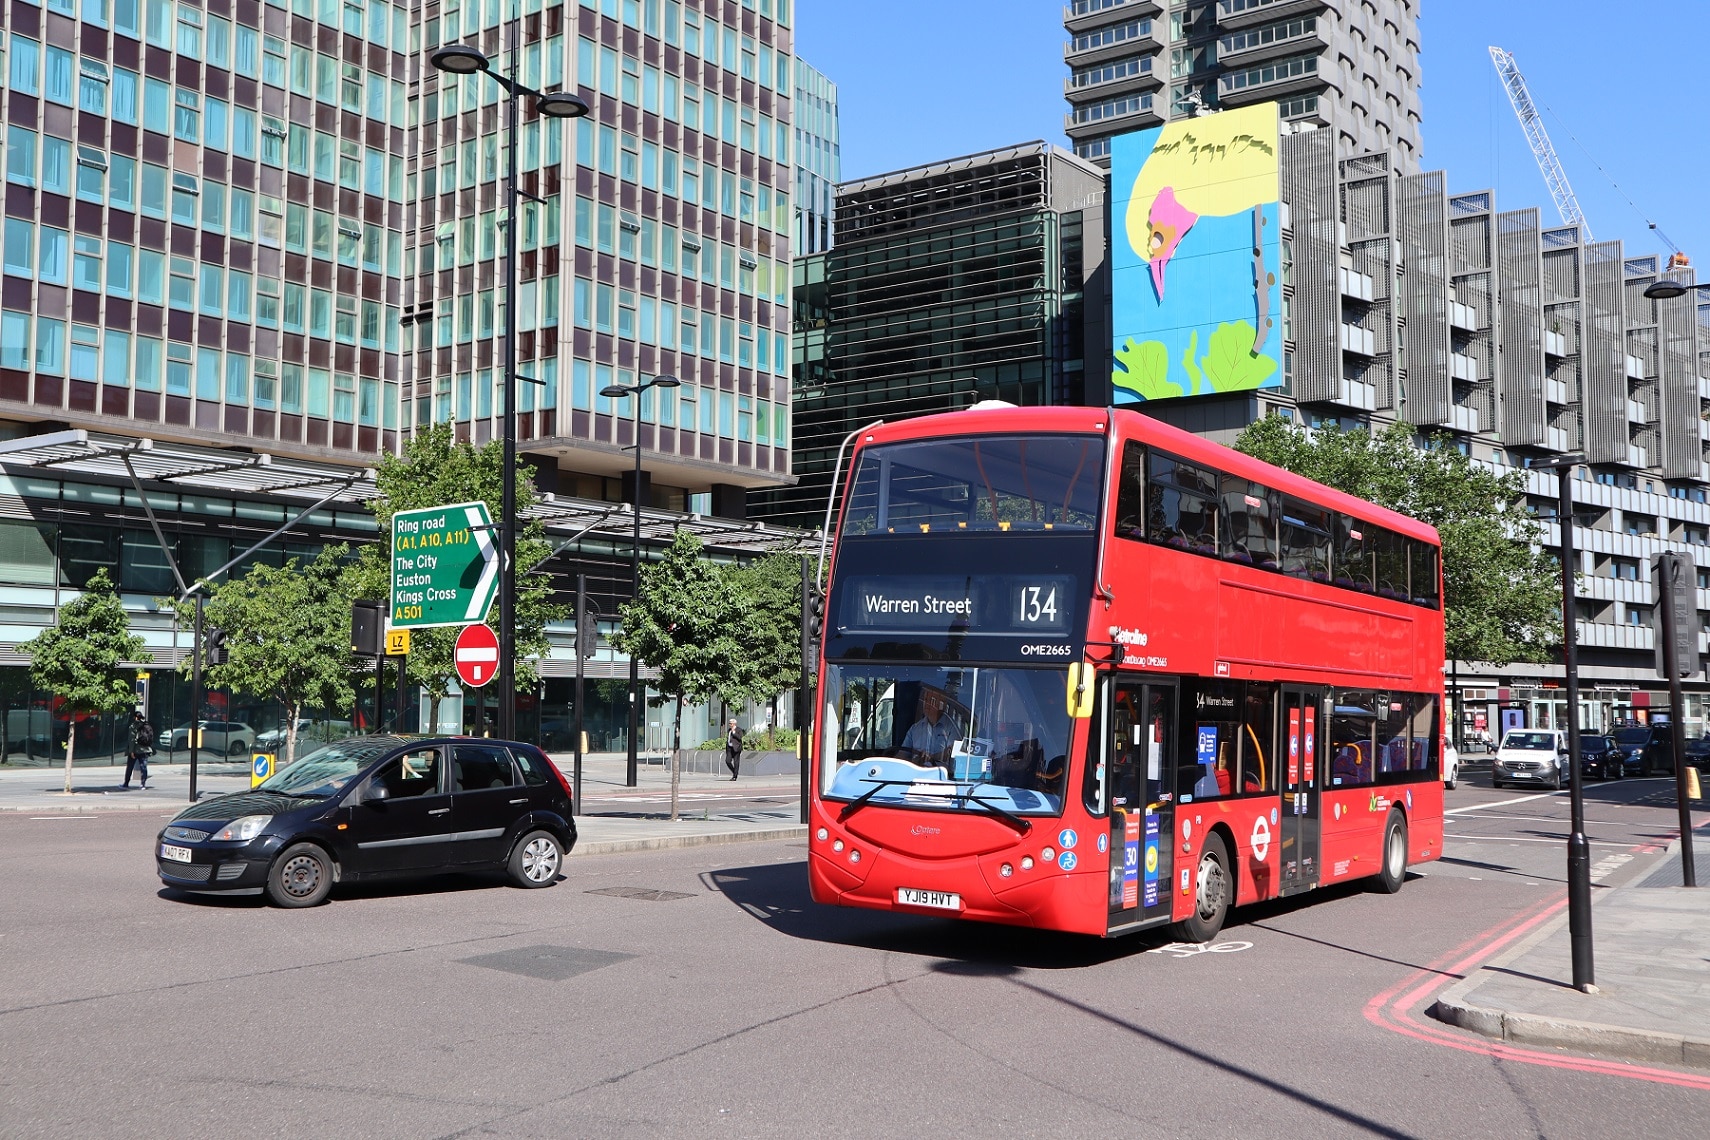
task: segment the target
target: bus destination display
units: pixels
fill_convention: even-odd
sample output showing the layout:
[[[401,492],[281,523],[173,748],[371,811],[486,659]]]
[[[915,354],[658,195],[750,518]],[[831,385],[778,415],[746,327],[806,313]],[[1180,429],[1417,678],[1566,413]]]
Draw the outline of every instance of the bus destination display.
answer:
[[[1068,576],[1008,575],[951,576],[870,576],[854,578],[846,583],[838,625],[849,634],[920,632],[954,632],[973,636],[1059,634],[1067,632],[1074,595],[1074,579]]]

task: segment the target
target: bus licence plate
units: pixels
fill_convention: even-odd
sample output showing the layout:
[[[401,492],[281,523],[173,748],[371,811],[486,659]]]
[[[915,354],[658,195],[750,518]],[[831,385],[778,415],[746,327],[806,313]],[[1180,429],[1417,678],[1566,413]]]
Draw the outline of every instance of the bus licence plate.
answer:
[[[956,893],[900,887],[897,890],[897,900],[899,904],[958,911],[962,908],[960,896]]]
[[[183,847],[163,844],[160,849],[160,857],[165,860],[187,863],[192,862],[192,853],[190,849]]]

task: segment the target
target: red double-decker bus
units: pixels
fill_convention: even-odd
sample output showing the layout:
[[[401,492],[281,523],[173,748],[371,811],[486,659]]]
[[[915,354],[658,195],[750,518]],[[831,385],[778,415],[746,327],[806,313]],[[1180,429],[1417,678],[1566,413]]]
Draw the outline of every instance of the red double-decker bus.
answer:
[[[1440,855],[1443,829],[1440,748],[1444,638],[1438,539],[1434,528],[1125,410],[984,407],[859,432],[834,531],[813,748],[810,883],[816,901],[1107,935],[1175,922],[1183,940],[1214,938],[1231,907],[1370,875],[1387,892],[1400,888],[1408,865]]]

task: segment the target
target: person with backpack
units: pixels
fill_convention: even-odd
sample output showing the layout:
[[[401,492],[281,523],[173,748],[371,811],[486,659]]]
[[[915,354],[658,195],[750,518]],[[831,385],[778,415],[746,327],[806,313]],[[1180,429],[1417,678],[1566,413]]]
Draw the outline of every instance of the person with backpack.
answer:
[[[141,789],[148,790],[148,757],[154,753],[155,732],[140,708],[133,712],[129,728],[129,738],[126,769],[122,789],[129,790],[133,769],[139,773]]]

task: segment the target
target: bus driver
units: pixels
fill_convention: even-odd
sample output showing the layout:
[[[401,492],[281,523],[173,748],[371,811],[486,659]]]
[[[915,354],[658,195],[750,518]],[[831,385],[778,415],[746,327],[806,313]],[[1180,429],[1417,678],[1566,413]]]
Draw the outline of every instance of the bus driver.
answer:
[[[944,715],[945,694],[933,686],[922,686],[920,700],[921,716],[909,729],[898,752],[902,758],[923,765],[944,765],[949,763],[953,747],[960,738],[960,728],[952,719]]]

